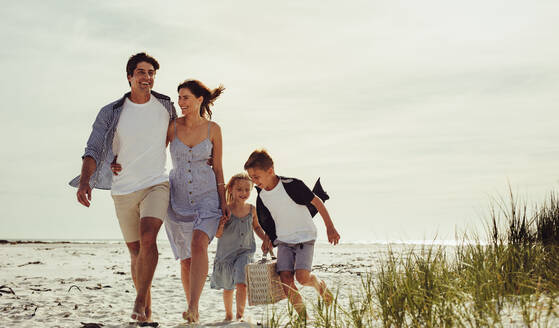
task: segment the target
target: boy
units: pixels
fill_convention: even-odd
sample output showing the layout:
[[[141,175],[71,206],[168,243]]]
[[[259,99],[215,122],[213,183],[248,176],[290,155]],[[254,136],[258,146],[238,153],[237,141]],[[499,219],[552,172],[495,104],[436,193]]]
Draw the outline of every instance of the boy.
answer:
[[[302,299],[294,282],[294,276],[301,285],[314,287],[328,305],[333,298],[324,281],[318,279],[311,272],[314,247],[317,231],[311,217],[318,211],[323,218],[327,231],[328,241],[336,246],[340,237],[333,224],[328,212],[323,203],[301,180],[277,176],[274,171],[273,160],[265,150],[256,150],[249,157],[244,166],[251,179],[255,183],[258,194],[256,204],[259,223],[266,233],[267,239],[262,246],[263,252],[274,246],[278,246],[277,255],[277,270],[289,300],[302,318],[306,318],[305,309]],[[316,184],[320,190],[320,185]]]

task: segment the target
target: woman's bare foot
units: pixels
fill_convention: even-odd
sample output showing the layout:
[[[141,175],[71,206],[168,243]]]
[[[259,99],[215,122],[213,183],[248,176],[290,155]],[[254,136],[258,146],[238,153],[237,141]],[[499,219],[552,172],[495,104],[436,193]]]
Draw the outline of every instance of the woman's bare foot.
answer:
[[[183,319],[190,323],[195,323],[199,321],[199,314],[196,312],[190,311],[190,309],[185,312],[183,312]]]
[[[140,305],[138,302],[135,302],[133,310],[131,315],[131,319],[141,322],[145,322],[147,319],[145,312],[145,306]]]
[[[147,307],[146,307],[144,311],[145,313],[146,320],[144,321],[148,322],[152,322],[151,315],[152,315],[151,308]]]
[[[242,321],[243,317],[243,314],[237,313],[236,315],[236,319],[237,321],[241,321],[242,323],[243,319]]]
[[[232,321],[233,319],[233,315],[232,313],[230,314],[226,314],[224,321]]]
[[[323,298],[326,305],[330,305],[333,301],[333,295],[329,289],[327,288],[326,284],[322,279],[319,284],[320,285],[320,289],[319,292],[322,297]]]

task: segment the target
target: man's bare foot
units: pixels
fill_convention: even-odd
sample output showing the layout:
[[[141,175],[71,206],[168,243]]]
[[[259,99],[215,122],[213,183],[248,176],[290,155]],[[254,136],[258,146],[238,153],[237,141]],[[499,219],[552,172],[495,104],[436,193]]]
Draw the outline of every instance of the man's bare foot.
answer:
[[[322,279],[319,284],[320,286],[320,290],[319,292],[322,297],[323,298],[326,305],[330,305],[333,301],[333,295],[329,289],[327,288],[326,284]]]
[[[197,323],[199,320],[199,316],[198,312],[191,311],[190,309],[185,312],[183,312],[183,319],[190,323]]]
[[[135,302],[133,310],[131,315],[131,319],[141,322],[143,322],[147,321],[147,318],[145,312],[145,306],[141,305],[137,302]]]
[[[238,321],[242,321],[243,318],[243,314],[239,313],[237,313],[236,316],[236,320]]]
[[[230,314],[226,314],[224,321],[232,321],[233,319],[233,315],[232,313]]]

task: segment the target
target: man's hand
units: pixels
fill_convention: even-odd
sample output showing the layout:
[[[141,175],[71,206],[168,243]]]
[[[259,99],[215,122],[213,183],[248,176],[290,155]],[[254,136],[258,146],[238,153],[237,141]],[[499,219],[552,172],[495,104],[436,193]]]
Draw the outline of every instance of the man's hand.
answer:
[[[332,226],[331,227],[327,227],[327,232],[328,240],[331,244],[336,245],[338,244],[340,237],[340,236],[336,229]]]
[[[84,182],[80,182],[80,184],[77,193],[77,198],[78,202],[87,207],[91,206],[90,205],[90,202],[92,198],[92,190],[89,184],[89,180]]]

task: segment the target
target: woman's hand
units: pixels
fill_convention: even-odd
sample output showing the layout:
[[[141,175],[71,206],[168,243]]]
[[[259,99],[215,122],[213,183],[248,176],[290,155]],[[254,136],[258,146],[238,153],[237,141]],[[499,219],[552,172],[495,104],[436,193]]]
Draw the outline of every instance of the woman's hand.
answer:
[[[224,221],[227,222],[230,218],[230,216],[231,214],[229,206],[224,202],[222,202],[220,206],[220,207],[222,211],[222,219],[226,220]]]
[[[119,156],[115,156],[113,160],[113,161],[110,166],[111,170],[115,176],[119,174],[118,173],[122,171],[122,169],[121,165],[117,163],[117,157]]]

